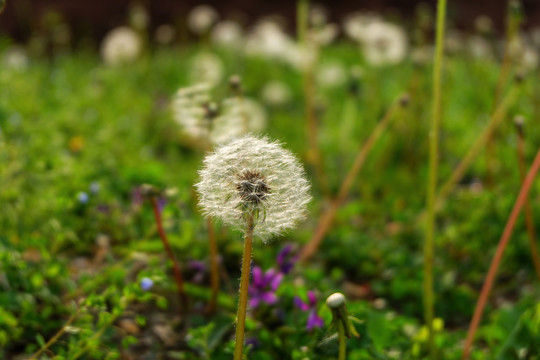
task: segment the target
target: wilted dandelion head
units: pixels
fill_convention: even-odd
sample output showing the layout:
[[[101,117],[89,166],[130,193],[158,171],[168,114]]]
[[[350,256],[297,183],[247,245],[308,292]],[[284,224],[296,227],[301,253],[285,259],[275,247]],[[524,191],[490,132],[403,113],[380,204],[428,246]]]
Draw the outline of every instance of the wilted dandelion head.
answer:
[[[204,159],[204,166],[200,173],[200,182],[196,185],[200,198],[199,202],[205,214],[219,219],[234,229],[245,231],[247,226],[252,225],[254,234],[265,241],[271,237],[293,227],[305,216],[307,205],[310,199],[309,190],[310,186],[304,175],[304,170],[296,158],[288,151],[282,148],[280,144],[267,139],[246,135],[218,148]]]

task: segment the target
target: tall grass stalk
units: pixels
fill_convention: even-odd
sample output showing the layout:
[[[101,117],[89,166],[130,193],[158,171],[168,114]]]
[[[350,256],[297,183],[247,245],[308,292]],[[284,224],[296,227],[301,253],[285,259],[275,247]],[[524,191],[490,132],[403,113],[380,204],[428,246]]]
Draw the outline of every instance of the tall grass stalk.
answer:
[[[250,216],[244,238],[244,246],[242,262],[238,309],[237,311],[235,345],[234,356],[234,360],[242,360],[245,331],[245,324],[247,309],[248,291],[249,287],[250,271],[252,252],[253,233],[254,223],[253,216]]]
[[[505,249],[510,239],[518,216],[527,199],[528,195],[540,166],[540,148],[539,148],[527,175],[522,185],[512,210],[506,224],[490,266],[475,308],[473,316],[468,331],[463,352],[462,359],[468,359],[476,331],[479,325],[487,300],[492,287]]]
[[[432,121],[429,136],[429,173],[427,191],[427,218],[424,248],[424,274],[423,293],[424,315],[425,320],[428,330],[428,341],[430,352],[430,359],[436,359],[436,353],[433,324],[434,316],[434,303],[433,274],[434,252],[435,222],[435,208],[438,162],[438,148],[439,130],[441,118],[441,84],[442,66],[444,43],[444,34],[446,10],[446,0],[438,0],[437,14],[435,55],[433,71],[433,90]]]

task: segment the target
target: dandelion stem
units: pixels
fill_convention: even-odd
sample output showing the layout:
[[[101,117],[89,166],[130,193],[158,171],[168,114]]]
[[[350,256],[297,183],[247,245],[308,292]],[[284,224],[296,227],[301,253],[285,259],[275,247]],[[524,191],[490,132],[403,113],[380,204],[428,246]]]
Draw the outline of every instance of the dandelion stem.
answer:
[[[210,275],[211,287],[212,291],[210,300],[206,310],[208,314],[209,313],[214,313],[216,306],[219,292],[220,280],[219,274],[218,253],[218,249],[213,225],[211,217],[207,217],[207,226],[209,239],[210,255]]]
[[[308,0],[297,0],[297,38],[299,43],[304,43],[306,39],[306,36],[308,24],[308,16],[309,4]]]
[[[173,271],[178,290],[179,297],[181,305],[183,310],[186,310],[187,299],[183,284],[183,280],[179,264],[177,260],[167,239],[167,237],[163,227],[162,221],[158,204],[155,196],[151,196],[150,199],[152,203],[154,215],[160,237],[162,241],[168,256],[173,265]]]
[[[435,208],[438,162],[438,149],[439,131],[441,119],[441,82],[444,40],[445,15],[446,11],[446,0],[439,0],[437,11],[436,40],[435,56],[433,72],[433,93],[432,116],[431,128],[429,134],[429,171],[427,193],[427,208],[428,210],[424,248],[424,277],[423,292],[424,314],[426,325],[428,329],[428,341],[430,352],[430,358],[435,360],[436,354],[433,325],[434,313],[433,267],[434,256],[435,216]]]
[[[367,156],[377,140],[380,138],[392,118],[396,108],[399,106],[399,100],[390,107],[380,122],[376,126],[358,153],[348,173],[343,182],[337,195],[331,203],[328,209],[320,217],[317,228],[313,236],[310,240],[304,247],[301,252],[299,257],[299,261],[307,261],[317,250],[335,218],[337,211],[344,201],[349,192],[354,180],[362,168]]]
[[[243,352],[246,316],[249,284],[251,259],[252,253],[252,246],[254,222],[253,216],[248,217],[246,232],[244,238],[244,246],[242,262],[238,307],[236,323],[235,349],[234,354],[234,360],[241,360]]]
[[[345,360],[346,358],[346,338],[344,325],[343,321],[338,321],[338,337],[339,347],[338,360]]]
[[[528,235],[531,254],[533,261],[534,268],[538,278],[540,279],[540,258],[538,252],[536,236],[534,224],[534,220],[532,215],[532,211],[530,206],[530,202],[526,199],[524,206],[525,223]],[[526,168],[524,152],[524,134],[522,126],[518,126],[517,129],[518,136],[517,149],[518,163],[520,175],[521,182],[523,183],[525,179],[526,175]]]
[[[488,297],[494,282],[496,274],[504,252],[512,234],[516,221],[521,209],[526,202],[528,194],[530,190],[536,175],[540,167],[540,147],[537,152],[534,160],[522,185],[512,210],[506,224],[490,266],[479,297],[477,302],[468,332],[465,344],[462,358],[467,359],[469,355],[477,328],[479,324]]]

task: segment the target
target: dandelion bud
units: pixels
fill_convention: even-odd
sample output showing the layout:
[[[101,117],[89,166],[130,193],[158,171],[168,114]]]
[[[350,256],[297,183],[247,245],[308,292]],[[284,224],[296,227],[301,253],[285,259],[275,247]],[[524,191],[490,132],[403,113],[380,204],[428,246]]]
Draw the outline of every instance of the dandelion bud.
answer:
[[[522,135],[523,133],[523,125],[525,120],[523,116],[519,115],[518,115],[514,117],[514,123],[516,127],[519,134]]]
[[[204,166],[200,173],[200,182],[196,185],[199,196],[199,203],[205,214],[219,219],[234,229],[245,231],[247,225],[252,225],[254,235],[264,240],[295,226],[305,216],[307,205],[310,199],[309,192],[310,185],[304,177],[304,171],[297,159],[288,151],[282,148],[279,143],[269,141],[267,138],[258,138],[250,135],[236,139],[218,148],[204,159]]]
[[[234,75],[229,78],[229,83],[231,91],[237,95],[240,95],[242,92],[242,85],[240,76],[236,75]]]
[[[329,308],[333,309],[337,309],[343,306],[344,305],[346,300],[344,295],[341,293],[334,293],[327,298],[326,303]]]
[[[524,71],[520,70],[515,75],[515,81],[519,84],[521,84],[523,81],[525,77],[525,75]]]
[[[408,94],[403,94],[400,98],[399,100],[400,106],[405,108],[406,107],[410,104],[410,95]]]

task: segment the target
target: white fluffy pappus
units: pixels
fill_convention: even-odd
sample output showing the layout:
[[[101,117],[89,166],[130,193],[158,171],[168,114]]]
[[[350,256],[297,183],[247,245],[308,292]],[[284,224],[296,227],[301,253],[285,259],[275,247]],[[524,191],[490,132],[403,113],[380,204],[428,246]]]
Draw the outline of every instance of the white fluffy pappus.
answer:
[[[199,204],[205,214],[216,218],[236,230],[245,231],[253,218],[253,234],[266,242],[274,235],[278,235],[293,227],[306,216],[308,204],[311,198],[309,194],[310,184],[306,179],[304,169],[292,153],[282,147],[280,143],[274,142],[266,138],[258,138],[251,135],[246,135],[219,147],[205,158],[203,168],[199,171],[200,181],[195,185],[199,196]]]

